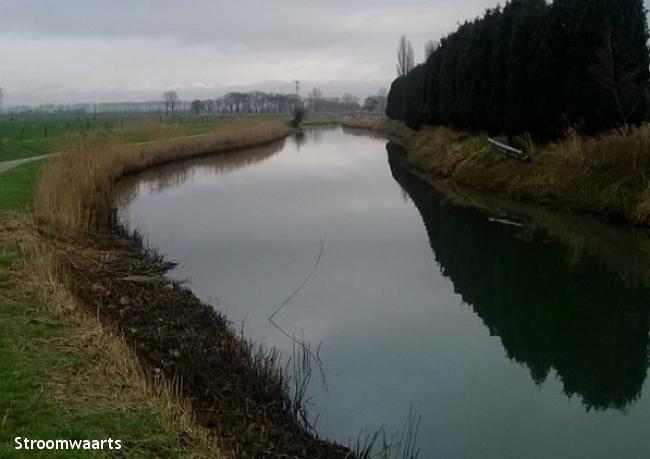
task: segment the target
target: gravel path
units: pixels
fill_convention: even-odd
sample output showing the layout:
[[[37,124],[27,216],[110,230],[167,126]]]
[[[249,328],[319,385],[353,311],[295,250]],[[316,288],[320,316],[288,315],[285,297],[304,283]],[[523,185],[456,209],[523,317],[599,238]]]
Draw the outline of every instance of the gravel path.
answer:
[[[1,162],[0,163],[0,174],[1,174],[21,165],[42,159],[52,156],[53,155],[50,154],[46,155],[37,156],[23,159]]]

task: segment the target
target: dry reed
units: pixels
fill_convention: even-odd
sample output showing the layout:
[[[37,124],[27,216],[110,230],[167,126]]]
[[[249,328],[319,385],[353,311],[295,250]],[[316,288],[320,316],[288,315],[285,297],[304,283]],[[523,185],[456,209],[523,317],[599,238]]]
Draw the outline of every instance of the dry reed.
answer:
[[[219,438],[220,446],[232,456],[257,455],[264,451],[263,457],[285,457],[283,452],[309,451],[309,457],[343,457],[347,450],[316,438],[306,424],[290,416],[296,404],[287,390],[295,375],[285,376],[275,352],[262,350],[235,334],[223,317],[197,299],[181,286],[158,281],[165,264],[150,257],[133,245],[118,243],[120,227],[113,227],[113,188],[120,177],[154,166],[182,159],[261,145],[286,137],[292,130],[278,122],[249,124],[232,122],[212,134],[150,142],[134,145],[116,141],[107,143],[93,139],[79,139],[67,145],[56,160],[45,172],[38,189],[35,204],[35,221],[39,232],[63,237],[47,237],[45,242],[51,256],[39,256],[48,269],[44,270],[50,284],[64,287],[86,310],[96,314],[95,324],[111,324],[111,329],[124,334],[126,340],[116,344],[123,347],[111,352],[116,359],[113,370],[107,378],[119,382],[124,375],[138,375],[142,390],[160,399],[166,411],[183,432],[207,447],[211,438]],[[128,366],[137,361],[136,354],[156,378],[149,377],[138,367]],[[139,279],[150,275],[153,283],[139,284],[128,279]],[[161,331],[161,327],[174,329],[174,335]],[[196,408],[197,423],[187,400]],[[116,232],[94,238],[106,230]]]
[[[146,406],[152,408],[163,417],[165,423],[172,426],[185,445],[185,453],[190,457],[224,459],[231,456],[220,450],[213,435],[197,422],[194,410],[190,403],[180,395],[182,382],[178,380],[168,381],[145,371],[132,349],[128,346],[123,337],[115,334],[79,304],[66,287],[59,281],[61,277],[56,246],[40,238],[31,220],[25,217],[12,217],[11,221],[5,221],[0,227],[0,238],[20,247],[23,258],[22,266],[13,274],[18,277],[21,291],[36,293],[42,304],[47,306],[48,311],[56,320],[66,324],[68,333],[51,341],[49,345],[65,348],[89,350],[95,357],[92,364],[76,368],[75,373],[54,374],[45,387],[60,405],[68,407],[78,404],[82,407],[88,402],[96,403],[100,400],[108,400],[112,407],[120,405],[127,410],[134,406]]]
[[[214,133],[181,138],[172,138],[137,144],[129,144],[120,139],[110,142],[89,138],[79,138],[62,146],[58,157],[44,172],[36,194],[34,212],[40,227],[51,232],[68,235],[88,235],[104,229],[111,223],[113,188],[118,179],[124,175],[176,160],[260,145],[282,138],[291,133],[290,129],[280,123],[265,122],[252,125],[234,122],[221,124]]]
[[[490,148],[485,135],[473,135],[441,127],[432,127],[416,132],[406,128],[403,124],[380,117],[352,117],[344,120],[344,125],[371,129],[397,139],[407,150],[409,164],[414,168],[433,177],[451,180],[459,184],[515,200],[537,202],[559,208],[585,212],[629,222],[633,224],[650,225],[650,125],[615,130],[595,137],[583,136],[571,130],[562,140],[547,144],[536,144],[528,137],[519,139],[533,159],[532,164],[525,164],[506,157]]]

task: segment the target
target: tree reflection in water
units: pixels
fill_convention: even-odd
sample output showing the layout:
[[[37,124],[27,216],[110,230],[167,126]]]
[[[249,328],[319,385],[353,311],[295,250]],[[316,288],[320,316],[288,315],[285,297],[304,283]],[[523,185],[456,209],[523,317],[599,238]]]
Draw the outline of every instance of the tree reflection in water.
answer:
[[[484,211],[460,207],[447,202],[428,184],[409,173],[403,165],[404,157],[400,147],[389,143],[387,150],[392,175],[410,197],[421,214],[435,258],[443,274],[451,279],[455,290],[480,318],[493,335],[499,336],[509,358],[527,366],[533,379],[540,385],[555,369],[568,397],[578,395],[587,409],[625,409],[639,398],[647,375],[650,290],[642,272],[641,281],[629,282],[629,275],[605,263],[592,253],[583,253],[576,258],[567,247],[543,232],[496,223]]]

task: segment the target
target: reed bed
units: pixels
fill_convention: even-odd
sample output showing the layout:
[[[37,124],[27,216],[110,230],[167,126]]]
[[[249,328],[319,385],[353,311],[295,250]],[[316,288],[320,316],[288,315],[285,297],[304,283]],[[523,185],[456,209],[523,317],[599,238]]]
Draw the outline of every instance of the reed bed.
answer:
[[[221,123],[213,133],[186,137],[173,137],[174,132],[162,127],[158,127],[167,138],[135,144],[129,143],[117,136],[113,139],[87,137],[75,139],[61,146],[58,157],[44,172],[36,193],[34,208],[36,220],[42,230],[69,236],[88,235],[108,229],[112,223],[112,198],[114,185],[123,176],[157,165],[187,158],[261,145],[286,137],[292,130],[279,122],[263,122],[255,124],[240,122]]]
[[[286,361],[276,350],[259,347],[238,334],[224,316],[200,301],[180,283],[171,282],[163,276],[169,265],[141,244],[136,235],[126,235],[114,220],[113,188],[120,178],[153,166],[189,158],[267,144],[285,137],[293,130],[277,122],[256,122],[222,122],[213,133],[180,138],[172,127],[144,124],[108,137],[101,135],[80,137],[61,146],[59,155],[45,171],[37,190],[34,211],[40,250],[35,259],[40,261],[39,282],[64,300],[58,302],[52,295],[50,303],[59,306],[61,315],[71,317],[62,309],[70,307],[85,317],[84,327],[109,355],[102,368],[81,376],[78,388],[92,392],[94,381],[105,380],[114,387],[133,386],[135,393],[154,400],[162,413],[189,439],[196,450],[211,457],[268,457],[341,458],[370,457],[373,450],[382,458],[417,458],[414,448],[417,428],[410,424],[407,437],[376,444],[379,433],[369,436],[375,440],[359,443],[354,451],[319,438],[307,413],[309,383],[312,375],[312,354],[307,344],[296,341],[293,356]],[[153,137],[160,139],[133,144],[134,138],[147,139]]]
[[[141,244],[136,235],[127,235],[114,221],[113,187],[121,177],[154,166],[178,160],[262,145],[286,137],[293,130],[277,122],[234,122],[220,124],[214,133],[182,138],[168,138],[134,145],[125,143],[124,139],[80,138],[66,145],[57,158],[46,170],[39,185],[35,201],[35,222],[49,255],[39,257],[47,268],[47,277],[84,310],[95,317],[98,325],[112,336],[123,337],[111,351],[118,361],[108,379],[118,382],[125,377],[140,385],[141,392],[155,397],[178,428],[204,450],[212,447],[213,457],[299,457],[322,458],[351,457],[347,449],[320,439],[309,424],[304,399],[310,377],[309,361],[295,353],[286,368],[276,350],[260,348],[236,333],[224,316],[200,301],[180,283],[172,282],[163,277],[169,265]]]
[[[432,177],[446,179],[462,185],[510,199],[540,203],[553,207],[583,212],[636,225],[650,226],[650,125],[616,130],[593,137],[581,135],[570,130],[563,139],[547,144],[535,143],[527,136],[515,140],[532,158],[532,164],[522,163],[493,150],[488,144],[486,135],[466,133],[443,127],[429,127],[416,132],[409,129],[401,123],[381,117],[350,117],[344,121],[344,125],[369,129],[396,139],[406,149],[408,162],[411,167]]]

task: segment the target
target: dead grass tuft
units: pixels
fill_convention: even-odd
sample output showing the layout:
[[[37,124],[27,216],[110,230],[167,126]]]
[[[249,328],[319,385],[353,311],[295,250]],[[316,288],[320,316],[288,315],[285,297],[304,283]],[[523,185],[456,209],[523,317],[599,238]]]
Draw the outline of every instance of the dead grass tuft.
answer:
[[[72,236],[86,235],[109,228],[112,222],[112,199],[113,187],[120,177],[156,165],[200,155],[219,153],[240,148],[252,147],[285,137],[291,130],[280,123],[265,122],[254,125],[234,122],[222,125],[212,134],[178,138],[171,138],[138,144],[129,144],[119,138],[109,141],[90,138],[79,138],[62,146],[58,157],[44,172],[35,197],[35,215],[41,229],[52,233]]]
[[[191,456],[198,458],[219,458],[233,457],[224,453],[218,447],[214,436],[197,422],[194,410],[190,403],[180,395],[182,391],[182,380],[166,380],[158,375],[147,373],[140,364],[139,360],[124,338],[103,325],[96,316],[89,314],[87,309],[80,306],[65,286],[58,280],[62,274],[58,272],[60,264],[56,262],[55,248],[39,238],[31,221],[25,216],[13,218],[0,224],[0,237],[4,240],[19,246],[24,259],[18,273],[22,289],[37,293],[57,322],[64,324],[72,331],[48,344],[63,348],[88,350],[95,356],[93,365],[85,365],[75,371],[56,375],[47,384],[47,388],[61,407],[67,409],[77,406],[83,408],[86,401],[101,407],[102,399],[107,409],[128,411],[135,406],[147,406],[160,415],[179,433]]]
[[[560,208],[590,213],[635,224],[650,225],[650,125],[617,130],[595,137],[583,136],[574,131],[569,131],[563,140],[547,144],[535,144],[529,136],[522,136],[518,142],[534,158],[531,165],[508,158],[488,147],[486,136],[468,134],[442,127],[431,127],[415,132],[396,122],[380,117],[356,117],[345,120],[347,124],[385,133],[389,136],[397,136],[408,152],[408,162],[413,168],[437,178],[444,178],[474,189],[488,192],[510,199],[541,203]]]

